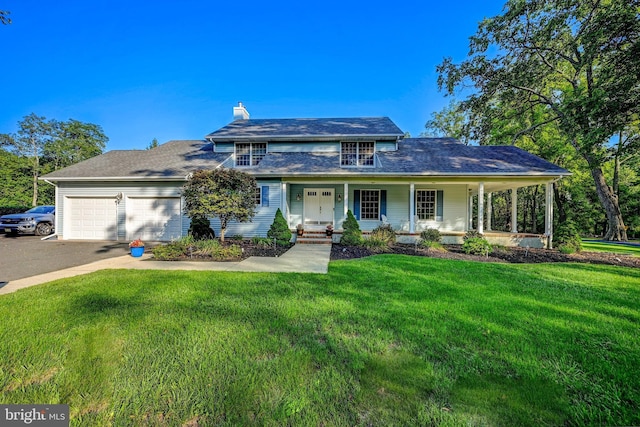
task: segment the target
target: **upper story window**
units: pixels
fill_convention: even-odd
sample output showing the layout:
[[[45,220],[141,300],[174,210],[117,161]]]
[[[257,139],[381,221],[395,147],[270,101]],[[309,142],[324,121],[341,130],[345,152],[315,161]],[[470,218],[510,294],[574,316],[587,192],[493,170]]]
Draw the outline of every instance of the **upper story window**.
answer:
[[[374,166],[375,144],[374,142],[343,142],[341,145],[341,166],[361,167]]]
[[[267,143],[236,143],[235,150],[236,166],[257,166],[266,155],[267,147]]]

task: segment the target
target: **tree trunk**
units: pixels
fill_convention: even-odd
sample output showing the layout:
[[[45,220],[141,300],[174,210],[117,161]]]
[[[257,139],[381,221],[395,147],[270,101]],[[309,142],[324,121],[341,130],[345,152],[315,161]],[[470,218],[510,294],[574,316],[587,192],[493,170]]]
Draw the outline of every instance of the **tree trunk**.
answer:
[[[596,189],[599,199],[605,210],[608,223],[607,230],[603,240],[622,241],[627,241],[626,229],[618,203],[618,198],[611,188],[607,184],[603,173],[601,167],[591,167],[591,173],[595,183]]]

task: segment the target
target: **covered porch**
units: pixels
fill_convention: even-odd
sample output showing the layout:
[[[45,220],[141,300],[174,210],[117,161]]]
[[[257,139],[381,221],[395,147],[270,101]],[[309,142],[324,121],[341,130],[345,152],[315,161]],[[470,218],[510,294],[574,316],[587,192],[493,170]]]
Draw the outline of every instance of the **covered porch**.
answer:
[[[282,188],[281,209],[291,229],[295,230],[299,225],[310,231],[324,230],[331,223],[335,228],[334,242],[339,241],[344,220],[349,209],[354,214],[364,234],[383,224],[390,224],[396,232],[400,243],[414,243],[424,229],[433,228],[440,230],[445,244],[462,243],[462,238],[468,230],[476,230],[481,233],[492,243],[506,246],[551,247],[553,227],[553,180],[548,177],[528,177],[508,179],[490,178],[474,181],[457,178],[443,179],[352,180],[340,182],[319,179],[309,180],[289,180],[281,182]],[[518,229],[518,188],[541,185],[545,185],[544,222],[544,233],[525,233]],[[507,190],[510,194],[510,230],[494,230],[492,222],[492,193]]]

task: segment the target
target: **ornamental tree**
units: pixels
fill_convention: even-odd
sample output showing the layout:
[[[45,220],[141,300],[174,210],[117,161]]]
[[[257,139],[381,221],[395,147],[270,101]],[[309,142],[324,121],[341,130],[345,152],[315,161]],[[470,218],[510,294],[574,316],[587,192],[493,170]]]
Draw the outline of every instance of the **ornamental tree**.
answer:
[[[257,187],[255,179],[246,173],[232,169],[221,168],[212,170],[199,170],[194,172],[183,187],[182,192],[185,202],[185,213],[190,217],[214,217],[220,219],[220,240],[224,241],[225,232],[230,221],[245,222],[250,222],[255,215],[255,196]]]

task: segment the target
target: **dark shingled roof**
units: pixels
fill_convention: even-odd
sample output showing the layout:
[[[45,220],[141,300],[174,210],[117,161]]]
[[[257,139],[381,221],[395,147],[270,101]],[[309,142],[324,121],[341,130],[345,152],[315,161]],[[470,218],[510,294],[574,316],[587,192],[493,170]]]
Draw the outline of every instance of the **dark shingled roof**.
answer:
[[[401,137],[405,134],[387,117],[363,118],[309,118],[287,119],[259,119],[237,120],[206,136],[206,139],[213,141],[227,141],[243,139],[308,139],[356,137],[383,138],[393,138]]]
[[[180,141],[171,141],[150,150],[119,150],[111,151],[44,176],[43,178],[54,180],[61,178],[164,178],[175,179],[183,178],[189,173],[199,169],[208,169],[216,167],[229,157],[228,153],[215,154],[212,150],[212,143],[201,140],[184,140]]]
[[[467,146],[451,138],[411,138],[400,141],[398,151],[377,152],[376,167],[341,168],[339,153],[315,153],[301,152],[279,153],[269,152],[257,167],[241,169],[257,176],[281,177],[303,175],[314,176],[472,176],[476,175],[497,176],[553,176],[568,175],[569,171],[514,146]],[[230,153],[212,153],[212,143],[204,141],[172,141],[151,150],[112,151],[47,175],[43,178],[54,180],[59,179],[121,178],[138,179],[182,179],[189,173],[199,169],[214,169],[230,159]]]

